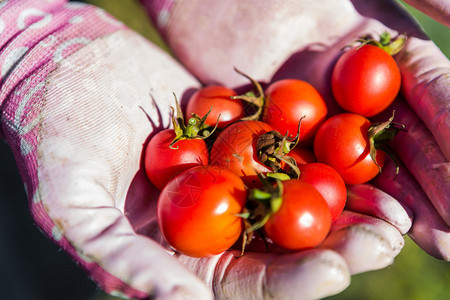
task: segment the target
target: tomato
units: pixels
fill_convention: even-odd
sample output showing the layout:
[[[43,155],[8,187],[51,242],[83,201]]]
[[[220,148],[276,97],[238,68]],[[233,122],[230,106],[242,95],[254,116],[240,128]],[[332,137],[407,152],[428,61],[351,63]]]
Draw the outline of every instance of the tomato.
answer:
[[[299,181],[305,182],[311,184],[323,197],[329,206],[333,220],[335,220],[342,212],[345,206],[347,197],[347,189],[344,181],[337,171],[328,165],[321,163],[307,163],[309,164],[299,165],[300,173]]]
[[[305,141],[312,137],[320,125],[325,120],[327,113],[327,107],[322,97],[316,89],[310,84],[304,81],[293,79],[283,79],[273,83],[265,90],[265,102],[262,116],[262,120],[284,135],[288,132],[290,135],[295,136],[297,132],[300,119],[305,116],[301,121],[300,136],[299,141]]]
[[[332,90],[338,104],[347,111],[360,114],[367,117],[373,116],[381,112],[391,104],[397,95],[399,91],[401,83],[401,75],[398,67],[393,57],[384,50],[374,45],[365,45],[360,47],[354,47],[343,54],[338,60],[332,72]]]
[[[256,186],[260,183],[257,174],[271,172],[272,170],[264,165],[258,160],[256,148],[257,140],[260,135],[273,130],[271,126],[261,121],[242,121],[232,124],[224,129],[216,139],[211,149],[210,156],[210,164],[216,166],[227,169],[241,177],[244,182],[250,187]]]
[[[152,137],[146,147],[144,157],[144,162],[146,173],[152,184],[160,190],[166,185],[168,181],[183,171],[198,165],[207,165],[209,160],[207,147],[205,141],[201,139],[197,139],[179,140],[171,149],[169,146],[174,139],[176,135],[173,129],[166,129],[159,132]]]
[[[204,124],[212,126],[215,126],[220,115],[218,126],[218,128],[223,128],[229,124],[240,119],[244,116],[244,106],[241,100],[236,99],[232,99],[229,97],[238,95],[234,90],[221,86],[215,85],[207,86],[196,91],[190,98],[187,104],[186,111],[186,118],[189,119],[193,113],[203,117],[211,108],[211,110]]]
[[[312,151],[309,150],[309,149],[298,146],[296,146],[287,153],[286,156],[288,156],[294,159],[297,166],[298,168],[298,166],[310,163],[316,162],[316,159]],[[286,162],[282,161],[280,165],[281,169],[288,173],[288,174],[292,174],[293,173],[289,171],[292,167],[287,164]]]
[[[198,166],[181,173],[168,183],[159,196],[157,207],[158,224],[165,239],[175,250],[183,254],[194,257],[205,257],[218,254],[230,248],[241,235],[243,228],[242,218],[236,215],[241,213],[247,197],[247,192],[243,182],[238,176],[229,171],[210,166]]]
[[[286,249],[296,250],[310,248],[317,246],[325,239],[329,232],[331,225],[331,213],[327,203],[318,191],[310,184],[296,180],[283,181],[283,187],[282,202],[280,207],[268,220],[264,225],[264,229],[268,237],[276,244]]]
[[[327,164],[334,168],[341,176],[346,184],[358,184],[367,182],[376,176],[379,172],[379,168],[372,159],[370,155],[370,144],[368,134],[368,130],[371,124],[369,120],[360,115],[351,113],[342,113],[331,117],[323,123],[315,135],[314,144],[314,152],[318,162]],[[376,150],[376,160],[379,166],[383,167],[385,155],[383,151]]]
[[[295,159],[297,165],[301,165],[316,162],[315,156],[314,156],[313,152],[306,148],[300,147],[301,146],[297,146],[295,147],[289,151],[287,155]]]

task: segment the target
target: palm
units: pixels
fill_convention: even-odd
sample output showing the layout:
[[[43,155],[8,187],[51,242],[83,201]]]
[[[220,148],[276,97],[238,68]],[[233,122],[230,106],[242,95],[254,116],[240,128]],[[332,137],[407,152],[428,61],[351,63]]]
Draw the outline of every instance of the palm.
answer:
[[[231,2],[218,4],[211,2],[199,5],[180,1],[175,8],[174,15],[181,16],[168,26],[169,30],[162,29],[171,48],[186,67],[205,84],[218,83],[237,88],[248,84],[247,80],[234,71],[234,66],[262,82],[269,83],[282,78],[299,78],[311,83],[325,96],[332,114],[339,110],[332,97],[330,80],[332,68],[343,47],[349,44],[357,38],[368,33],[376,35],[388,30],[392,34],[406,34],[410,40],[427,43],[427,39],[400,7],[390,1],[315,1],[296,1],[279,3],[256,1],[236,4]],[[386,266],[399,251],[403,242],[397,231],[385,223],[369,217],[358,217],[347,211],[342,218],[343,228],[350,229],[333,233],[324,244],[346,256],[345,247],[363,249],[367,244],[365,259],[355,256],[346,262],[351,273],[357,273]],[[229,258],[232,254],[225,253],[222,257],[198,262],[193,258],[179,257],[181,261],[186,262],[194,270],[216,268],[216,260],[219,269],[228,267],[229,274],[257,265],[255,273],[247,277],[248,283],[239,284],[242,277],[231,278],[225,273],[213,280],[214,272],[202,271],[200,275],[206,282],[213,282],[223,288],[224,282],[231,282],[227,293],[237,286],[236,296],[242,295],[242,289],[258,294],[254,287],[262,284],[260,275],[270,278],[265,282],[281,282],[284,277],[276,271],[266,272],[269,265],[274,271],[284,266],[279,260],[291,263],[301,256],[311,261],[313,265],[320,266],[316,259],[322,259],[331,253],[318,251],[307,252],[281,257],[271,254],[251,254],[241,260],[241,265],[229,267]],[[318,297],[337,292],[347,285],[347,271],[339,257],[328,257],[335,265],[341,277],[335,277],[333,288],[311,296]],[[275,285],[265,288],[272,289],[287,298],[295,294],[299,284],[308,282],[298,270],[291,269],[283,271],[292,278],[292,287],[287,283],[283,291],[276,290]],[[368,242],[358,234],[350,235],[353,242],[342,242],[345,236],[354,229],[362,231],[366,229],[386,238],[387,244],[375,238]],[[309,273],[309,277],[323,283],[330,268],[323,272]],[[375,244],[382,245],[389,254],[384,261],[379,253],[371,252]],[[399,57],[399,64],[404,63],[402,70],[405,75],[412,74],[405,57]],[[398,228],[404,234],[410,227],[407,221]],[[408,97],[413,86],[409,85],[404,92]],[[399,216],[410,213],[398,208]],[[218,297],[225,296],[221,289],[217,289]]]

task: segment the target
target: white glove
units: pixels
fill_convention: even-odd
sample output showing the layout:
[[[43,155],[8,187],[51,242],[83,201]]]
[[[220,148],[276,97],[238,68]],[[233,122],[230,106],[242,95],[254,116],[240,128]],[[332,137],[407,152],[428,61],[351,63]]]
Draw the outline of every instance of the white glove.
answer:
[[[249,253],[237,260],[231,251],[204,260],[169,254],[157,227],[155,209],[158,192],[144,176],[142,155],[145,144],[156,131],[169,126],[173,92],[181,98],[204,83],[219,82],[234,88],[244,83],[232,68],[236,66],[258,80],[271,81],[284,77],[307,78],[331,102],[331,93],[327,76],[340,48],[362,33],[385,31],[405,32],[410,36],[405,53],[414,46],[423,44],[433,62],[421,61],[420,69],[413,68],[407,57],[399,60],[405,82],[403,92],[414,109],[412,90],[432,78],[421,77],[422,70],[449,63],[431,42],[420,39],[425,37],[389,2],[360,1],[356,3],[320,1],[312,2],[297,1],[278,3],[266,1],[238,2],[212,1],[199,5],[191,1],[178,1],[165,15],[158,15],[163,33],[175,54],[184,66],[99,10],[88,6],[58,3],[39,5],[34,1],[10,1],[0,4],[0,16],[11,37],[3,42],[1,56],[8,58],[2,67],[1,120],[3,134],[14,152],[26,186],[34,218],[45,234],[69,253],[106,292],[135,298],[182,299],[262,299],[271,297],[281,299],[316,299],[341,292],[350,284],[350,274],[383,268],[390,264],[403,246],[402,234],[408,232],[416,207],[403,206],[385,194],[373,193],[373,211],[349,207],[335,223],[328,239],[318,248],[291,254]],[[425,92],[432,99],[449,93],[441,78]],[[26,26],[20,36],[12,23]],[[431,205],[428,223],[438,215]],[[430,243],[435,245],[448,237],[448,232]],[[40,5],[41,14],[27,9]],[[354,195],[364,192],[354,188]]]

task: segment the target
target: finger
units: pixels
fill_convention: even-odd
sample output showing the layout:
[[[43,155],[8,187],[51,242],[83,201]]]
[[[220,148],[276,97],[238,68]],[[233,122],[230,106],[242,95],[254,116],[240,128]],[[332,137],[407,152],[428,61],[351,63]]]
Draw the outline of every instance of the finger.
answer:
[[[436,140],[446,159],[450,161],[450,144],[447,139],[450,135],[450,128],[448,123],[450,118],[450,109],[449,105],[450,101],[450,62],[435,44],[428,40],[412,36],[408,38],[404,49],[396,57],[402,76],[402,91],[408,103],[415,112],[426,125]]]
[[[339,293],[345,289],[350,283],[350,278],[345,261],[335,251],[324,249],[317,249],[287,254],[254,253],[250,252],[239,258],[239,252],[226,252],[221,255],[204,259],[196,259],[181,255],[178,259],[199,275],[214,291],[216,299],[318,299]]]
[[[445,0],[424,0],[419,1],[417,0],[406,0],[404,1],[419,10],[448,27],[450,27],[450,3]]]
[[[331,248],[342,256],[346,261],[351,274],[356,274],[368,271],[382,269],[392,264],[395,258],[401,250],[404,244],[404,240],[400,233],[395,227],[380,219],[344,210],[344,211],[333,224],[329,235],[321,245],[322,248]]]
[[[249,83],[246,79],[236,73],[233,68],[236,67],[259,81],[269,82],[277,71],[282,68],[290,57],[301,51],[307,51],[312,55],[323,52],[330,46],[343,39],[349,34],[354,38],[354,28],[361,25],[363,19],[347,1],[283,1],[207,1],[178,1],[174,4],[165,6],[158,2],[142,0],[144,4],[175,54],[186,67],[204,83],[221,83],[232,87]],[[320,68],[328,66],[320,63]]]
[[[414,213],[414,222],[411,229],[408,234],[425,252],[439,259],[450,261],[450,228],[444,221],[417,182],[404,166],[400,166],[400,173],[395,177],[395,166],[392,161],[387,161],[384,167],[384,171],[373,180],[373,184],[393,197],[411,209]]]
[[[385,221],[396,227],[402,235],[406,234],[410,229],[412,225],[413,213],[407,206],[403,205],[391,196],[384,192],[369,184],[363,184],[359,185],[352,185],[347,187],[348,196],[346,204],[346,209],[356,212],[376,217]]]
[[[446,223],[450,225],[450,163],[446,158],[430,132],[426,126],[408,106],[406,103],[399,99],[389,108],[395,111],[395,122],[405,125],[406,131],[400,131],[389,145],[415,178],[425,192],[436,209]]]
[[[396,228],[380,219],[351,212],[345,210],[335,223],[329,236],[319,248],[292,254],[259,253],[249,252],[240,257],[238,252],[228,252],[211,258],[199,259],[179,255],[179,259],[213,288],[217,299],[248,299],[252,297],[259,299],[264,299],[269,296],[278,299],[316,299],[339,293],[349,284],[348,272],[354,274],[383,268],[391,264],[403,246],[404,241],[400,233]]]

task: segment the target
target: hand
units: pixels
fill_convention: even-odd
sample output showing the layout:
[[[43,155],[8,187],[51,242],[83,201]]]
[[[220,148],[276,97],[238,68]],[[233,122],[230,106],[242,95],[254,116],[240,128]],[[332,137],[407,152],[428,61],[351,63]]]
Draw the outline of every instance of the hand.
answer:
[[[418,232],[417,228],[426,226],[419,239],[417,234],[412,234],[413,239],[427,252],[441,259],[449,259],[450,192],[449,185],[450,172],[449,167],[450,151],[449,136],[448,83],[449,61],[394,1],[343,1],[339,3],[320,1],[314,4],[303,2],[276,4],[264,1],[248,2],[237,9],[234,3],[201,5],[177,3],[172,9],[172,13],[168,15],[151,6],[151,1],[143,0],[176,56],[204,83],[218,82],[230,86],[239,86],[245,84],[245,79],[234,72],[230,65],[235,66],[262,82],[270,82],[283,78],[300,78],[312,83],[328,100],[331,113],[339,111],[331,92],[331,70],[343,47],[365,34],[378,35],[387,30],[393,36],[406,33],[407,41],[404,49],[395,57],[402,73],[402,96],[409,105],[399,101],[391,108],[396,108],[396,122],[405,124],[410,134],[400,133],[392,146],[406,166],[400,173],[397,182],[392,182],[392,172],[385,171],[375,183],[383,190],[393,195],[416,215],[423,216],[425,209],[427,217],[414,226],[412,232]],[[439,20],[448,20],[450,9],[447,1],[430,0],[428,8],[414,0],[410,3]],[[395,189],[400,181],[415,189]],[[438,234],[440,238],[432,238],[423,232]],[[204,54],[200,49],[214,49]],[[180,22],[180,18],[189,19],[189,22]],[[193,18],[202,15],[212,17]],[[434,208],[430,210],[424,208],[430,206]],[[380,180],[391,176],[387,181]],[[417,200],[412,204],[411,197]]]
[[[82,7],[80,11],[87,22],[79,25],[82,33],[96,27],[90,39],[95,41],[83,47],[76,48],[70,57],[66,55],[51,72],[29,63],[20,65],[31,68],[31,74],[13,68],[9,74],[22,74],[23,82],[13,76],[5,77],[5,85],[12,93],[2,99],[2,126],[4,135],[15,152],[19,166],[27,171],[24,176],[34,216],[45,233],[72,255],[105,290],[141,298],[148,294],[173,299],[177,296],[185,299],[189,293],[193,299],[209,298],[211,288],[219,298],[229,295],[233,298],[260,295],[264,292],[286,299],[303,291],[304,298],[318,298],[342,291],[349,283],[349,274],[383,267],[391,263],[403,244],[400,232],[408,232],[408,210],[397,204],[398,213],[388,218],[398,229],[379,219],[351,212],[345,213],[324,245],[336,251],[323,248],[286,255],[250,253],[237,261],[231,251],[212,258],[199,260],[181,256],[176,258],[207,283],[207,287],[153,241],[161,242],[154,218],[154,205],[158,194],[142,174],[141,157],[143,146],[151,133],[169,124],[169,107],[172,103],[172,91],[179,95],[187,95],[188,90],[199,87],[200,83],[169,57],[150,45],[138,36],[123,28],[92,8]],[[372,245],[365,260],[350,256],[352,249],[359,249],[364,245]],[[324,290],[315,290],[324,282],[332,283]],[[44,55],[40,54],[45,66],[53,66]],[[348,242],[338,239],[337,235],[347,235]],[[32,57],[26,55],[22,61],[33,62]],[[60,16],[68,13],[66,8],[60,8]],[[44,75],[46,80],[43,84],[37,75]],[[113,32],[108,38],[94,39]],[[216,73],[216,80],[227,77]],[[76,21],[71,13],[66,19]],[[264,291],[260,289],[265,276]],[[230,82],[230,87],[239,84]]]

